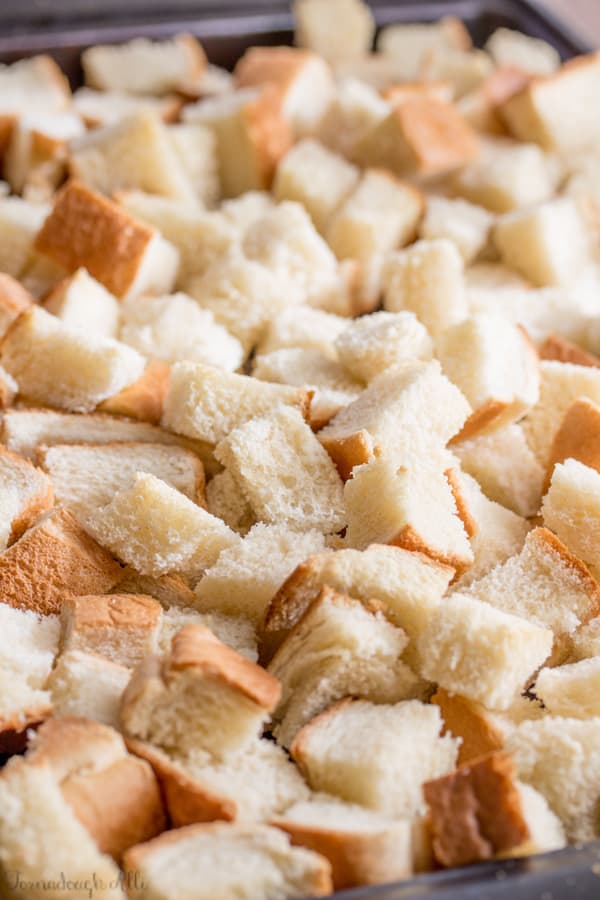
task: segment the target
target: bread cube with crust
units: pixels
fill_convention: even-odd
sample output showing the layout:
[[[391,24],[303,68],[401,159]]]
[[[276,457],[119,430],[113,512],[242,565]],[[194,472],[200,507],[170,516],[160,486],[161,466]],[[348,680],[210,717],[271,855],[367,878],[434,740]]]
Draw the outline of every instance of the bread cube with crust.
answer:
[[[187,624],[201,625],[207,628],[221,641],[247,659],[252,662],[257,662],[258,658],[256,629],[254,623],[250,619],[239,616],[229,616],[216,612],[203,613],[198,611],[194,606],[170,606],[164,610],[158,642],[160,651],[163,655],[169,653],[173,637]],[[192,591],[191,603],[195,602]]]
[[[156,359],[148,363],[141,376],[134,382],[100,403],[97,407],[97,411],[108,413],[114,416],[121,416],[157,425],[161,422],[170,373],[170,366]]]
[[[220,760],[245,749],[253,742],[279,701],[281,687],[275,678],[222,643],[206,628],[190,624],[185,626],[173,638],[170,654],[163,658],[147,657],[136,669],[123,696],[121,711],[124,728],[129,735],[183,753],[199,749]]]
[[[52,703],[52,712],[55,717],[75,717],[89,719],[112,727],[121,730],[120,711],[121,697],[131,677],[131,670],[122,664],[114,662],[105,657],[79,650],[70,650],[61,653],[49,676],[47,684]]]
[[[417,359],[428,361],[434,353],[432,341],[426,329],[411,312],[392,313],[380,311],[357,319],[348,324],[335,340],[335,347],[340,361],[350,373],[366,382],[370,382],[385,370],[401,363]]]
[[[12,544],[48,510],[54,505],[53,483],[41,470],[14,453],[0,446],[0,548],[4,549],[8,544]]]
[[[249,504],[232,474],[228,470],[223,470],[215,475],[208,483],[206,489],[206,507],[211,514],[221,519],[234,531],[243,536],[256,524],[256,519]]]
[[[496,29],[486,43],[486,47],[497,66],[513,66],[538,75],[548,75],[556,71],[561,64],[560,55],[552,45],[545,41],[511,29],[501,27]]]
[[[4,337],[10,327],[21,314],[30,308],[35,301],[33,296],[15,278],[3,272],[0,275],[0,337]]]
[[[582,396],[573,402],[564,415],[561,426],[555,435],[552,445],[546,471],[546,487],[550,485],[550,480],[558,464],[575,461],[596,471],[600,471],[600,406]],[[580,470],[572,469],[573,473]]]
[[[600,682],[600,657],[592,657],[569,664],[540,669],[534,687],[535,694],[542,702],[552,716],[563,716],[578,719],[586,719],[600,716],[600,705],[598,701],[598,686]]]
[[[555,465],[551,478],[550,485],[542,503],[542,513],[544,525],[553,530],[571,551],[590,566],[594,572],[600,571],[600,544],[597,538],[597,525],[600,515],[600,472],[573,458],[567,458],[564,462]]]
[[[85,128],[79,116],[71,112],[45,114],[41,113],[23,114],[15,121],[7,147],[3,157],[3,175],[14,193],[19,193],[36,202],[45,201],[51,197],[62,180],[67,168],[68,149],[71,141],[79,139],[85,132]]]
[[[341,60],[358,58],[371,50],[375,29],[375,21],[368,5],[361,0],[336,0],[329,2],[322,0],[295,0],[293,7],[295,26],[295,43],[300,47],[308,48],[329,61],[335,63]]]
[[[68,109],[71,102],[71,92],[68,80],[54,59],[47,54],[40,54],[19,60],[10,65],[3,65],[0,76],[0,91],[2,95],[2,101],[0,105],[0,114],[18,116],[26,109],[37,113],[62,112]]]
[[[480,702],[493,709],[504,710],[508,709],[551,653],[554,633],[549,629],[481,602],[473,595],[457,593],[448,596],[439,607],[418,639],[417,646],[421,662],[420,674],[448,691]]]
[[[455,199],[438,196],[428,196],[426,204],[425,212],[419,228],[419,237],[428,240],[448,239],[455,244],[467,266],[487,247],[494,216],[481,206],[459,199]]]
[[[168,126],[166,130],[168,139],[184,171],[192,190],[192,198],[186,197],[186,202],[191,204],[196,200],[198,204],[210,208],[217,205],[221,192],[219,174],[216,137],[211,130],[199,124],[179,122]]]
[[[433,50],[451,50],[468,51],[472,45],[470,36],[463,23],[457,18],[447,16],[432,24],[403,24],[388,26],[382,29],[377,42],[377,47],[385,56],[394,60],[400,66],[397,81],[417,80],[424,57]]]
[[[316,136],[320,142],[330,149],[352,161],[357,162],[357,150],[363,137],[384,119],[390,111],[390,106],[375,87],[359,77],[338,75],[336,91],[319,125]],[[372,55],[368,60],[376,58]]]
[[[258,520],[273,524],[287,525],[297,531],[317,529],[325,533],[334,533],[342,529],[346,523],[342,482],[332,461],[298,411],[281,405],[268,415],[256,416],[234,430],[217,446],[216,457],[234,476]]]
[[[421,786],[427,781],[454,769],[458,744],[450,735],[440,736],[442,723],[438,708],[414,700],[404,701],[393,705],[377,704],[348,698],[338,702],[304,726],[296,736],[291,748],[291,753],[313,790],[332,794],[344,800],[378,810],[395,818],[411,818],[422,809]],[[365,739],[369,745],[368,760],[364,753]]]
[[[43,305],[46,310],[56,316],[67,326],[83,330],[88,329],[90,333],[103,337],[117,338],[118,334],[120,314],[120,309],[117,299],[99,282],[90,276],[85,268],[80,268],[55,286],[45,298]]]

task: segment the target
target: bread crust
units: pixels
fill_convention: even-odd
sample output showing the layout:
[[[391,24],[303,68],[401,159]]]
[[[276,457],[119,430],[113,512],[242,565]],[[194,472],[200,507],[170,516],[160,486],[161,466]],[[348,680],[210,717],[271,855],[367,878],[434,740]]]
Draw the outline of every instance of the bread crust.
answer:
[[[412,552],[417,552],[429,557],[433,561],[455,569],[455,580],[461,576],[472,564],[472,558],[455,554],[445,554],[440,552],[436,548],[430,547],[420,534],[409,524],[403,527],[400,532],[389,541],[390,545],[399,547]]]
[[[454,169],[473,161],[479,155],[479,142],[475,133],[461,116],[453,105],[429,97],[410,99],[394,109],[399,128],[412,159],[412,169],[422,175],[433,175]]]
[[[469,509],[468,503],[461,488],[460,477],[460,470],[449,468],[444,474],[452,492],[460,519],[467,535],[470,540],[477,534],[478,528],[476,521],[472,516]]]
[[[253,150],[259,186],[264,189],[270,189],[276,169],[278,163],[292,146],[292,131],[281,112],[281,98],[279,89],[272,85],[267,85],[256,99],[245,105],[241,111],[249,142]]]
[[[458,695],[449,693],[442,688],[438,688],[431,701],[440,708],[444,722],[443,734],[450,733],[455,737],[462,738],[457,763],[461,765],[487,754],[502,749],[504,744],[504,738],[501,732],[494,724],[480,705]]]
[[[547,337],[541,346],[539,352],[540,359],[551,361],[557,361],[565,363],[569,363],[596,368],[600,368],[600,358],[570,341],[557,334],[552,334]]]
[[[351,476],[353,467],[369,462],[377,454],[373,439],[369,432],[363,429],[345,437],[338,438],[321,435],[316,436],[333,461],[342,480],[347,481]]]
[[[34,297],[15,279],[6,273],[0,273],[0,326],[3,332],[1,336],[2,338],[11,324],[25,311],[35,302]]]
[[[576,400],[566,412],[561,425],[554,439],[550,453],[546,475],[544,493],[548,488],[555,465],[564,462],[567,458],[572,458],[600,472],[600,407],[583,397]]]
[[[38,488],[28,499],[27,503],[21,508],[12,522],[9,540],[9,545],[19,539],[41,516],[45,512],[52,508],[54,501],[54,489],[51,481],[44,473],[29,462],[6,448],[0,446],[0,458],[4,458],[7,463],[11,465],[25,477],[29,476],[38,482]]]
[[[321,713],[316,716],[299,730],[291,744],[289,750],[291,757],[297,764],[304,777],[308,776],[307,754],[307,745],[309,742],[313,731],[318,730],[329,718],[333,718],[341,711],[351,704],[355,702],[355,698],[350,697],[346,697],[334,703]]]
[[[161,422],[170,374],[170,366],[162,361],[154,360],[149,363],[141,377],[132,384],[124,388],[117,394],[103,401],[98,406],[96,410],[114,415],[127,417],[157,425]]]
[[[491,398],[487,401],[470,415],[465,423],[459,433],[452,437],[448,444],[451,446],[471,438],[489,429],[498,418],[500,418],[511,405],[509,401],[504,401]]]

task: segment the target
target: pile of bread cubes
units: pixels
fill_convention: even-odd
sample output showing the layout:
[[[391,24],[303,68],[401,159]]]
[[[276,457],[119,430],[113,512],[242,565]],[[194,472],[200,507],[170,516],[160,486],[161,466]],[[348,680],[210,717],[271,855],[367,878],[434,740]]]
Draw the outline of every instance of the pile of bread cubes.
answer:
[[[286,900],[411,877],[418,872],[556,849],[600,836],[600,79],[600,53],[565,62],[544,42],[500,28],[480,51],[459,21],[385,27],[374,42],[374,18],[361,0],[296,0],[296,47],[252,47],[230,73],[208,64],[202,46],[191,35],[88,48],[82,57],[85,85],[73,93],[53,60],[40,55],[0,68],[0,147],[4,185],[0,198],[0,747],[0,863],[2,896],[24,900]]]

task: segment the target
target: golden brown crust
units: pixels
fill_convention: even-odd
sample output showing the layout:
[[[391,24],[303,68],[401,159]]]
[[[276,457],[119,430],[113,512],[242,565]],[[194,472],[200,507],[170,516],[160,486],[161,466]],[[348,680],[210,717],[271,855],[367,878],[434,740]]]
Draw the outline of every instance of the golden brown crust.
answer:
[[[425,555],[435,562],[451,567],[455,570],[454,580],[458,579],[472,564],[472,558],[455,554],[443,554],[436,548],[430,547],[425,539],[408,523],[401,530],[398,534],[388,541],[389,545]]]
[[[233,72],[236,87],[241,88],[255,87],[270,84],[277,86],[284,94],[290,87],[308,61],[318,58],[311,51],[303,49],[283,46],[273,47],[254,46],[246,50],[236,65]]]
[[[312,719],[298,731],[289,749],[290,754],[292,758],[297,764],[305,778],[308,773],[306,755],[307,757],[307,745],[310,740],[313,731],[319,729],[330,718],[334,717],[348,706],[355,702],[355,698],[350,697],[346,697],[335,702],[325,710]]]
[[[164,575],[159,577],[142,576],[129,566],[121,571],[121,577],[117,585],[119,592],[139,594],[147,594],[160,602],[163,607],[193,607],[195,602],[195,594],[181,576],[173,574]]]
[[[83,267],[117,297],[125,296],[134,282],[147,249],[154,235],[153,229],[130,216],[125,210],[80,182],[72,179],[57,195],[51,212],[37,235],[34,246],[37,251],[70,272]]]
[[[454,436],[449,442],[450,446],[469,439],[482,432],[488,430],[493,423],[512,405],[507,401],[496,400],[492,398],[487,401],[469,416],[459,433]]]
[[[170,366],[158,359],[149,363],[141,377],[132,384],[126,387],[116,394],[100,403],[96,410],[114,415],[127,417],[157,425],[161,422],[170,374]]]
[[[0,459],[4,459],[7,466],[12,466],[23,478],[28,479],[37,484],[37,490],[29,497],[25,506],[21,508],[13,520],[8,544],[12,544],[17,540],[31,527],[36,523],[43,513],[51,509],[54,503],[54,491],[52,483],[46,474],[26,460],[0,445]]]
[[[475,133],[453,105],[431,98],[415,98],[406,101],[393,110],[401,134],[413,159],[413,168],[418,174],[425,175],[441,174],[472,162],[479,155],[479,142]]]
[[[26,310],[35,303],[34,297],[15,279],[6,273],[0,273],[0,321],[4,330],[7,330],[10,325]]]
[[[52,513],[37,527],[28,532],[0,556],[0,594],[4,602],[15,608],[30,610],[45,615],[58,613],[68,593],[79,594],[102,593],[111,589],[119,578],[122,569],[115,560],[81,528],[77,521],[68,511],[61,509]]]
[[[579,398],[570,406],[554,439],[550,453],[546,476],[545,490],[548,488],[555,465],[563,462],[567,459],[572,458],[600,472],[600,407],[585,398]]]
[[[460,470],[449,468],[444,474],[452,492],[454,498],[458,513],[468,537],[471,539],[476,535],[478,529],[477,524],[470,512],[467,501],[462,491],[460,480]]]
[[[539,352],[540,359],[580,365],[590,367],[600,368],[600,358],[593,354],[585,350],[578,345],[556,334],[552,334],[547,337],[541,346]]]
[[[162,606],[150,596],[130,594],[106,594],[104,595],[89,595],[73,596],[66,598],[62,608],[62,614],[73,630],[84,632],[102,629],[144,630],[150,632],[154,631],[160,622],[162,613]]]
[[[565,546],[555,534],[545,527],[537,527],[530,534],[528,539],[530,544],[534,542],[538,544],[543,552],[548,552],[559,556],[561,565],[568,570],[572,577],[577,579],[579,589],[587,594],[590,602],[586,617],[582,619],[582,623],[600,614],[600,587],[586,565]]]
[[[441,866],[452,867],[490,859],[514,850],[530,839],[530,833],[524,817],[512,758],[502,753],[496,753],[471,762],[448,775],[427,783],[423,787],[424,796],[429,808],[435,858]]]
[[[243,107],[242,114],[249,141],[253,148],[260,186],[269,190],[278,163],[291,147],[293,142],[291,129],[281,112],[281,93],[274,85],[267,85],[257,98]]]
[[[15,114],[10,114],[4,113],[0,115],[0,162],[2,161],[5,154],[11,141],[15,125],[16,125],[19,117]]]
[[[457,695],[448,693],[443,688],[439,688],[430,701],[439,707],[444,721],[443,734],[449,733],[462,739],[458,759],[459,766],[483,755],[502,749],[504,742],[504,738],[501,732],[494,724],[483,708],[479,704]]]
[[[376,454],[373,439],[369,432],[363,429],[345,437],[338,438],[334,436],[316,435],[334,463],[342,480],[347,481],[351,476],[353,467],[369,462]]]

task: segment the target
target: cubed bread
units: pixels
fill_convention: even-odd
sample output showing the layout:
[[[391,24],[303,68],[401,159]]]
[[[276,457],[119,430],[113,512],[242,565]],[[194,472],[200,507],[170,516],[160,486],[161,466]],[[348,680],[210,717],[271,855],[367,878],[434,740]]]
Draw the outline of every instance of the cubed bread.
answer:
[[[250,505],[232,474],[228,470],[223,470],[214,476],[208,483],[206,489],[206,508],[213,515],[221,519],[234,531],[243,536],[256,524],[256,519]]]
[[[358,72],[358,77],[339,75],[336,86],[336,92],[329,105],[326,114],[319,124],[316,136],[320,142],[335,152],[354,162],[357,162],[357,149],[365,135],[380,123],[390,113],[390,104],[382,97],[377,89],[362,79]],[[365,59],[368,66],[375,58],[373,55]]]
[[[373,810],[338,800],[325,794],[317,794],[309,801],[296,804],[270,822],[289,835],[293,845],[306,847],[319,853],[331,862],[334,890],[401,880],[411,875],[413,870],[411,826],[407,821],[395,821]]]
[[[258,658],[256,627],[250,619],[239,616],[229,616],[216,612],[202,613],[192,606],[182,607],[168,607],[164,612],[162,619],[158,642],[160,653],[164,655],[170,652],[172,638],[187,624],[201,625],[209,629],[223,643],[250,661],[257,662]]]
[[[253,418],[268,415],[283,405],[299,408],[303,413],[309,411],[310,395],[308,391],[288,386],[271,384],[253,379],[247,376],[224,372],[218,368],[198,363],[185,362],[176,364],[173,368],[163,416],[163,425],[177,433],[190,437],[216,443],[227,437],[233,430],[245,425]]]
[[[506,101],[524,88],[534,76],[518,67],[507,65],[501,65],[492,70],[477,88],[460,98],[457,105],[461,113],[469,124],[478,132],[485,136],[502,137],[507,136],[507,129],[502,119],[500,111],[501,107]]]
[[[568,546],[569,550],[590,566],[594,572],[600,571],[600,545],[597,534],[597,524],[600,517],[600,472],[574,458],[566,458],[564,462],[555,465],[548,490],[544,498],[541,510],[545,526],[552,530]]]
[[[398,364],[417,359],[429,360],[433,354],[433,346],[432,341],[426,329],[411,312],[392,313],[379,311],[352,321],[340,332],[335,341],[335,347],[339,359],[349,373],[368,383],[386,369]]]
[[[0,107],[2,114],[20,114],[24,109],[43,113],[63,111],[69,107],[71,96],[69,82],[54,59],[47,54],[37,54],[2,67],[0,79],[0,89],[2,93],[2,102]]]
[[[175,488],[153,475],[138,472],[131,486],[117,492],[106,506],[90,512],[86,519],[87,526],[101,543],[142,574],[157,576],[171,572],[198,575],[213,564],[222,550],[239,541],[239,537],[223,522],[195,503]]]
[[[49,211],[45,204],[37,205],[19,197],[4,197],[0,198],[0,235],[1,239],[0,260],[0,271],[16,278],[22,276],[29,262],[35,238]]]
[[[454,440],[459,443],[463,439],[502,428],[522,418],[538,402],[540,377],[537,352],[524,330],[508,322],[502,316],[479,313],[449,328],[439,336],[436,342],[436,353],[445,374],[462,392],[474,410]]]
[[[438,196],[428,196],[424,215],[419,228],[419,237],[428,241],[446,239],[455,244],[467,266],[487,247],[494,216],[481,206],[459,199],[455,199]]]
[[[18,386],[13,377],[0,366],[0,410],[4,410],[12,404],[16,397],[18,392]]]
[[[134,382],[100,403],[97,407],[98,411],[108,413],[115,416],[122,416],[156,425],[162,420],[163,409],[170,375],[170,366],[156,359],[148,363],[141,376]]]
[[[521,141],[534,141],[547,149],[570,152],[593,144],[600,133],[598,124],[589,114],[590,104],[594,103],[600,81],[600,56],[594,53],[567,61],[557,72],[547,76],[535,78],[521,91],[507,101],[502,108],[502,115],[512,134]]]
[[[35,202],[49,199],[63,179],[65,174],[69,143],[81,137],[85,132],[85,127],[78,116],[70,112],[45,114],[23,114],[15,121],[7,147],[3,157],[3,175],[14,193],[22,194]]]
[[[326,234],[328,242],[339,259],[353,258],[362,261],[405,245],[414,239],[424,207],[424,196],[412,185],[401,181],[386,170],[369,169],[362,176],[358,184],[330,219]]]
[[[560,426],[554,437],[546,470],[546,486],[548,486],[556,466],[567,461],[575,460],[585,466],[600,472],[600,407],[584,397],[575,400],[565,413]]]
[[[548,42],[508,28],[501,27],[496,29],[486,43],[485,47],[492,57],[497,66],[513,66],[538,75],[549,75],[559,68],[561,61],[560,55],[554,47]]]
[[[333,344],[337,337],[348,325],[347,318],[307,306],[298,306],[284,309],[272,318],[257,348],[257,354],[265,354],[281,349],[302,347],[319,350],[323,355],[333,359],[338,358]]]
[[[269,415],[257,416],[236,428],[216,446],[216,457],[233,475],[257,518],[265,523],[287,525],[294,530],[320,530],[324,533],[334,533],[342,529],[346,523],[342,482],[332,461],[298,411],[292,408],[281,406]]]
[[[53,716],[58,717],[81,717],[108,725],[117,730],[121,729],[120,712],[121,698],[131,676],[131,671],[128,667],[112,661],[105,657],[77,650],[71,650],[60,654],[48,678],[47,687],[51,697]]]
[[[600,617],[596,616],[581,626],[571,635],[569,643],[569,653],[567,658],[568,662],[577,662],[584,659],[600,656]]]
[[[0,272],[0,336],[3,337],[7,332],[14,321],[34,303],[34,297],[23,287],[21,283],[5,272]]]
[[[34,248],[41,255],[71,273],[82,266],[118,298],[149,291],[166,292],[173,286],[179,263],[179,254],[175,248],[150,227],[136,220],[116,204],[77,181],[70,181],[56,196],[52,210],[36,237]]]
[[[469,313],[463,274],[463,262],[455,245],[448,239],[420,241],[405,250],[390,254],[384,267],[383,278],[383,308],[389,312],[412,311],[430,333],[434,339],[447,328],[464,320]]]
[[[89,412],[102,401],[138,379],[144,370],[145,360],[137,351],[111,338],[96,337],[80,330],[66,326],[58,319],[38,307],[32,307],[19,318],[3,341],[0,353],[1,364],[17,380],[20,394],[32,401],[55,406],[74,412]]]
[[[424,57],[432,50],[455,50],[468,51],[472,45],[470,36],[463,23],[457,18],[447,16],[434,23],[420,24],[401,24],[385,27],[378,37],[377,48],[386,56],[399,63],[400,67],[398,80],[417,80]]]
[[[38,458],[54,484],[57,501],[68,508],[84,522],[99,508],[105,506],[112,500],[115,493],[129,487],[137,472],[144,472],[159,478],[195,502],[204,505],[204,470],[201,462],[196,455],[182,448],[148,443],[116,443],[112,444],[57,445],[38,451]]]
[[[275,678],[222,643],[206,628],[187,624],[173,639],[171,653],[165,657],[149,657],[137,667],[123,696],[121,711],[123,725],[129,735],[183,753],[195,750],[204,751],[218,760],[245,749],[253,742],[279,701],[281,687]]]
[[[581,365],[593,367],[600,367],[600,358],[577,344],[557,334],[550,334],[544,341],[538,350],[540,359]]]
[[[421,787],[426,781],[452,771],[455,766],[458,743],[450,735],[440,736],[442,721],[437,707],[412,700],[390,705],[378,705],[362,700],[352,700],[348,698],[337,703],[308,723],[296,736],[291,748],[291,754],[305,774],[312,789],[332,794],[344,800],[378,810],[395,818],[412,818],[422,807]],[[364,755],[365,741],[370,753]]]
[[[181,361],[194,361],[229,371],[237,370],[243,362],[245,354],[240,342],[216,321],[211,311],[200,307],[192,298],[181,292],[172,295],[147,297],[140,301],[136,298],[123,304],[120,339],[137,350],[148,358],[170,363]]]
[[[16,454],[0,446],[0,548],[4,549],[7,545],[13,543],[30,527],[35,524],[42,514],[52,507],[54,503],[53,483],[43,472]]]
[[[212,131],[200,124],[190,123],[177,123],[167,127],[167,136],[182,166],[192,190],[192,201],[196,197],[200,204],[211,208],[217,204],[221,192],[219,175],[216,137]],[[185,201],[191,205],[189,195]]]
[[[0,592],[3,602],[15,608],[30,610],[46,616],[59,612],[67,594],[101,594],[107,592],[117,583],[121,570],[110,554],[97,544],[90,535],[81,528],[74,517],[67,510],[55,510],[27,532],[22,537],[0,556]]]
[[[293,5],[293,11],[295,23],[295,43],[301,47],[307,47],[331,62],[337,62],[341,60],[358,58],[371,50],[375,29],[375,21],[369,6],[361,0],[334,0],[330,2],[322,0],[296,0]]]
[[[242,541],[222,551],[215,565],[208,569],[195,587],[195,607],[206,612],[217,612],[225,615],[242,616],[261,626],[270,602],[282,585],[298,565],[311,556],[324,550],[324,537],[318,530],[301,533],[291,530],[288,525],[269,525],[258,523],[251,528]]]
[[[166,122],[173,121],[177,116],[181,107],[181,99],[173,94],[168,94],[163,97],[131,94],[123,90],[98,90],[87,87],[80,87],[73,93],[72,104],[74,111],[78,114],[89,129],[113,125],[123,119],[141,112],[152,112]]]
[[[198,81],[206,66],[206,57],[200,44],[191,34],[181,34],[172,38],[154,42],[144,38],[138,38],[120,45],[96,45],[85,50],[82,55],[82,62],[86,84],[105,91],[123,90],[133,94],[164,94],[170,91],[185,90],[188,83]]]
[[[370,608],[325,586],[321,592],[284,640],[269,665],[268,671],[280,681],[282,690],[281,698],[274,714],[274,733],[279,743],[288,748],[301,727],[336,701],[346,696],[360,697],[375,703],[393,703],[416,696],[419,690],[417,677],[400,659],[408,641],[406,634],[387,620],[383,609],[374,602]]]
[[[90,276],[85,268],[80,268],[57,285],[44,300],[44,308],[56,316],[66,325],[70,327],[85,330],[99,337],[115,338],[118,334],[120,314],[118,300],[99,282]]]
[[[587,567],[548,529],[539,527],[528,533],[522,551],[470,585],[468,593],[472,598],[524,619],[541,627],[552,629],[557,639],[573,632],[580,625],[598,614],[600,599],[600,589]]]
[[[569,664],[542,668],[537,676],[534,688],[535,694],[544,704],[550,715],[570,717],[577,719],[588,719],[600,716],[600,705],[598,701],[600,680],[600,657],[592,657]]]
[[[507,214],[498,221],[493,231],[493,239],[503,262],[525,276],[533,284],[540,287],[568,283],[574,272],[584,267],[589,258],[589,241],[584,224],[573,200],[568,197],[561,197],[535,207]],[[564,234],[569,234],[569,239],[565,242]]]
[[[386,370],[374,378],[359,398],[339,412],[319,434],[319,439],[335,463],[342,477],[348,479],[354,467],[367,463],[377,456],[384,456],[400,465],[421,464],[423,458],[440,449],[462,428],[470,413],[470,406],[462,394],[442,373],[438,361],[424,362],[416,360]]]
[[[489,708],[501,710],[508,709],[551,653],[554,635],[551,630],[481,602],[473,596],[457,593],[448,596],[439,607],[418,639],[417,647],[421,661],[420,673],[446,690],[486,704]]]
[[[324,896],[332,893],[331,867],[325,858],[307,849],[290,846],[288,837],[278,829],[263,825],[252,828],[241,825],[215,823],[190,826],[169,832],[154,840],[131,849],[124,858],[125,877],[132,886],[127,893],[134,900],[175,900],[193,884],[196,900],[212,900],[216,895],[237,896],[242,900],[260,896],[266,900],[295,900],[307,896]],[[145,885],[138,889],[135,884]]]
[[[139,574],[133,567],[125,567],[122,571],[118,585],[119,593],[145,594],[157,599],[165,611],[176,608],[193,606],[194,598],[194,593],[182,576],[169,574],[156,577]]]
[[[334,214],[359,183],[359,172],[357,168],[342,157],[330,151],[314,139],[305,139],[294,146],[279,163],[273,187],[275,197],[279,201],[295,201],[301,203],[308,211],[316,227],[321,233],[325,233]]]
[[[454,105],[431,97],[414,97],[393,108],[386,118],[364,136],[357,147],[356,153],[362,164],[389,169],[398,176],[415,176],[430,177],[444,175],[472,162],[479,155],[479,141],[475,133],[460,114]]]
[[[444,84],[449,87],[453,98],[458,100],[481,87],[494,70],[494,66],[490,57],[485,51],[478,49],[472,49],[467,52],[451,48],[433,48],[424,55],[420,65],[419,78],[426,82],[431,81]]]

